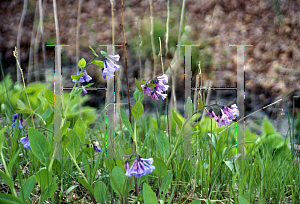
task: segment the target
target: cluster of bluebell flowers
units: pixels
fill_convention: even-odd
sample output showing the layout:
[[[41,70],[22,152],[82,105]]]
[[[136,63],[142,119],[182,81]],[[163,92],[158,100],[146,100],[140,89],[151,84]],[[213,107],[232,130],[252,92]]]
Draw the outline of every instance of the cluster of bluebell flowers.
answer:
[[[162,82],[168,83],[168,79],[167,75],[163,74],[162,76],[156,77],[153,79],[148,80],[145,84],[141,85],[142,88],[145,95],[151,96],[152,99],[158,100],[159,95],[163,100],[167,97],[167,94],[163,94],[163,91],[167,91],[169,87],[169,85],[166,85]],[[149,83],[150,84],[154,84],[156,86],[153,88],[148,87]]]
[[[120,57],[117,53],[117,55],[108,55],[108,53],[106,57],[104,53],[103,57],[104,57],[103,63],[104,69],[102,70],[103,78],[106,79],[106,78],[109,79],[115,75],[113,73],[120,68],[120,66],[116,64],[114,64],[113,60],[118,61],[119,61]]]
[[[24,147],[25,148],[30,150],[31,149],[29,141],[28,134],[26,134],[26,136],[21,138],[20,141],[23,145]]]
[[[82,75],[78,81],[79,83],[90,82],[88,81],[92,80],[92,76],[91,78],[87,73],[85,69],[84,72],[83,77]],[[77,75],[79,75],[81,71],[81,69],[79,69],[77,73]],[[76,81],[76,79],[71,80],[75,83]]]
[[[239,111],[236,105],[237,104],[235,104],[228,107],[225,106],[219,107],[220,111],[220,114],[216,114],[214,110],[211,107],[208,113],[209,117],[211,118],[213,117],[216,122],[217,122],[219,127],[230,124],[232,121],[232,120],[236,119],[239,115]]]
[[[129,162],[127,159],[124,166],[126,170],[125,176],[129,177],[133,176],[138,177],[140,177],[152,172],[155,168],[156,167],[152,165],[153,161],[153,158],[145,159],[141,158],[143,157],[138,156],[134,161],[130,169],[129,166]]]
[[[17,119],[18,120],[19,119],[19,122],[18,128],[21,129],[24,127],[22,126],[23,120],[23,116],[21,113],[20,118],[19,117],[19,114],[14,114],[13,117],[12,123],[13,121],[12,127],[15,127]]]

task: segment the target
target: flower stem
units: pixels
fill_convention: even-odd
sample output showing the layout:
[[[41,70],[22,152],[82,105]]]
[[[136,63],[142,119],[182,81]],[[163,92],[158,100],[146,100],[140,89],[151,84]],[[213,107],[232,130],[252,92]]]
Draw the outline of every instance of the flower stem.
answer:
[[[73,158],[71,154],[67,148],[65,148],[65,149],[69,155],[70,155],[71,159],[75,165],[79,172],[82,176],[84,180],[88,183],[89,183],[85,176],[79,167],[77,163],[74,158]]]
[[[69,104],[73,96],[75,88],[77,85],[78,81],[76,79],[76,81],[71,92],[70,96],[68,100],[64,114],[64,118],[65,117],[62,121],[61,126],[61,128],[66,121],[67,119],[67,116]],[[86,65],[83,69],[82,67],[80,74],[79,72],[80,75],[86,68],[86,67],[90,65],[92,61],[97,57],[95,55]]]

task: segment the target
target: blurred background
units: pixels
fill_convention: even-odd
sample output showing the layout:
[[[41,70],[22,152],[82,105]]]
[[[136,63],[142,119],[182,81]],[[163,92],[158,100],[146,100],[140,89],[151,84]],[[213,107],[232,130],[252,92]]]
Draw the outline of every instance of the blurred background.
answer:
[[[121,1],[70,0],[56,1],[58,24],[59,43],[70,46],[62,48],[62,65],[63,87],[70,87],[74,86],[69,75],[77,73],[76,49],[78,58],[85,58],[88,62],[93,56],[89,44],[99,53],[107,48],[98,46],[112,44],[114,38],[114,43],[122,46],[124,42],[122,29],[125,29],[127,45],[129,87],[132,96],[135,88],[134,78],[147,80],[152,77],[154,68],[157,76],[162,74],[162,68],[160,59],[158,55],[160,47],[159,36],[161,41],[164,69],[169,78],[170,87],[174,84],[177,101],[177,109],[183,114],[184,94],[184,48],[175,46],[179,44],[196,44],[201,46],[192,47],[192,87],[195,87],[196,77],[199,72],[197,63],[201,64],[203,87],[236,87],[237,61],[237,49],[227,45],[232,44],[245,44],[254,46],[245,48],[245,111],[247,115],[279,99],[284,99],[279,103],[255,114],[247,120],[247,126],[259,131],[259,125],[264,116],[270,117],[277,130],[284,136],[288,135],[288,118],[299,113],[300,107],[300,99],[293,96],[300,96],[300,42],[299,38],[300,22],[300,1],[284,0],[256,0],[242,1],[234,0],[230,1],[222,0],[171,0],[124,0],[124,25],[122,25],[122,6]],[[25,82],[28,84],[47,81],[47,86],[53,90],[53,72],[55,65],[54,48],[46,45],[55,45],[57,38],[52,1],[24,0],[2,1],[0,3],[0,40],[1,80],[6,76],[12,80],[11,86],[6,88],[12,89],[16,86],[15,82],[22,80],[17,72],[16,61],[13,55],[14,46],[18,47],[20,64],[24,72]],[[115,48],[115,53],[121,56],[120,63],[121,67],[116,76],[120,79],[119,88],[121,101],[127,102],[127,95],[124,48],[120,46]],[[215,103],[216,100],[223,105],[230,105],[236,102],[236,90],[214,90],[210,92],[209,103]],[[104,90],[92,90],[83,104],[102,110],[106,95]],[[94,65],[87,67],[88,74],[93,78],[94,87],[106,87],[106,80],[103,79],[101,69]],[[147,110],[151,111],[155,105],[150,98],[145,97],[144,104]],[[114,37],[112,35],[112,19],[114,20]],[[168,93],[168,98],[172,99],[171,88]],[[170,79],[175,74],[176,78],[175,82]],[[151,35],[151,24],[153,24],[153,35]],[[179,56],[175,58],[177,47]],[[161,103],[164,110],[165,100]],[[112,17],[112,2],[114,16]],[[209,91],[204,91],[207,97]]]

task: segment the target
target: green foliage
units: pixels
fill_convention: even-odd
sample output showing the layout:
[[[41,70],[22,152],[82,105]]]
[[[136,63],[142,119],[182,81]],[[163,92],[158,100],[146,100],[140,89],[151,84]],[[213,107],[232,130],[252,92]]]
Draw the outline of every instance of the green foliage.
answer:
[[[107,201],[108,199],[107,192],[108,194],[107,189],[106,184],[101,181],[98,181],[95,186],[94,190],[95,194],[94,192],[95,197],[98,202],[103,203]]]
[[[144,183],[143,186],[143,199],[145,204],[151,204],[158,203],[158,201],[155,195],[155,194],[149,186],[148,184]]]
[[[133,106],[132,110],[132,114],[135,118],[136,120],[140,118],[142,115],[144,111],[144,109],[142,103],[139,101],[138,100],[134,106]]]
[[[48,141],[43,135],[42,133],[41,133],[37,130],[31,127],[30,127],[28,131],[28,136],[30,144],[31,149],[32,151],[42,163],[42,164],[46,165],[46,157],[50,157],[50,145]]]
[[[86,60],[83,58],[81,58],[78,63],[77,67],[81,68],[81,69],[85,68],[86,64]],[[79,79],[84,73],[80,76],[81,75],[76,76],[79,78],[71,78],[74,79],[79,80]]]
[[[167,168],[165,163],[164,162],[161,158],[155,158],[153,162],[153,166],[155,166],[155,170],[154,168],[153,173],[157,176],[158,176],[159,179],[164,178],[162,177],[166,176],[167,172]]]
[[[127,180],[123,171],[121,168],[116,166],[112,171],[112,174],[110,178],[111,185],[114,191],[121,197],[124,195],[125,182],[127,182]]]
[[[97,55],[94,49],[90,46],[89,47],[92,51],[95,57],[99,57],[98,53]]]

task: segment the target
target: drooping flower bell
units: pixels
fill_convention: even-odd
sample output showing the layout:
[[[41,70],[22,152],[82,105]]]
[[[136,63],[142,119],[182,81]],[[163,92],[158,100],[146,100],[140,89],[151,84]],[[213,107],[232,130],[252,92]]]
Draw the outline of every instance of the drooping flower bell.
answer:
[[[14,114],[13,117],[12,123],[13,121],[12,127],[15,127],[17,119],[19,118],[19,114]],[[21,114],[20,116],[18,128],[21,129],[23,129],[22,122],[23,124],[23,115]]]
[[[169,85],[167,85],[163,84],[163,82],[167,83],[168,82],[168,78],[167,75],[164,74],[164,75],[156,77],[155,78],[150,80],[145,84],[141,85],[141,89],[142,88],[145,95],[151,96],[152,99],[157,100],[159,99],[159,95],[163,100],[167,97],[167,94],[164,94],[161,92],[166,91],[167,91],[169,87]],[[147,86],[151,83],[155,85],[154,89]]]
[[[120,68],[120,66],[116,64],[114,64],[113,60],[118,61],[119,61],[120,57],[118,54],[116,55],[103,54],[104,59],[103,62],[104,69],[102,70],[103,78],[106,79],[106,78],[109,79],[115,75],[113,73]],[[103,53],[103,52],[104,51],[100,52]]]
[[[85,69],[84,72],[83,77],[82,75],[78,81],[78,83],[81,83],[88,82],[93,79],[91,78],[93,77],[90,77],[87,73]],[[78,70],[77,75],[79,75],[81,71],[81,69],[79,69],[79,72]],[[76,79],[71,80],[75,83],[76,81]]]
[[[29,141],[28,134],[26,134],[26,136],[21,138],[20,141],[23,145],[24,147],[25,148],[31,150],[31,149]]]
[[[129,177],[133,176],[138,177],[140,177],[152,172],[155,168],[155,166],[151,165],[153,162],[153,158],[145,159],[141,158],[143,157],[139,157],[135,159],[130,169],[129,168],[129,164],[128,160],[126,161],[124,166],[126,170],[125,176]]]
[[[215,112],[211,107],[209,111],[208,110],[208,114],[210,118],[214,117],[214,119],[218,124],[219,128],[220,127],[224,125],[228,125],[235,119],[239,116],[239,112],[237,108],[236,104],[235,104],[228,107],[224,106],[221,108],[219,108],[220,112],[218,115]]]

